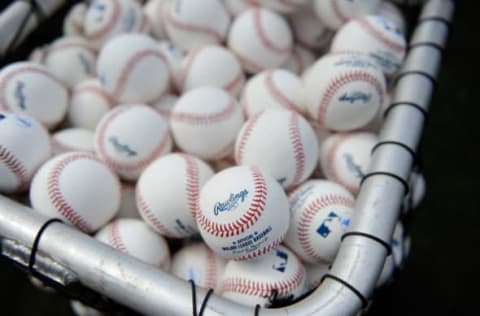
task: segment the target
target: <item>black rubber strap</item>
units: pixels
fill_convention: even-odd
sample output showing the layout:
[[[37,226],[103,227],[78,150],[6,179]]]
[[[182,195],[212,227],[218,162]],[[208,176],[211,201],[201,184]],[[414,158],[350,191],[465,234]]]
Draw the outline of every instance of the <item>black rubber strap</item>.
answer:
[[[391,103],[386,109],[384,112],[384,119],[385,119],[393,108],[399,106],[409,106],[414,108],[420,112],[424,117],[424,121],[427,122],[428,120],[428,112],[423,108],[419,105],[413,102],[394,102],[396,103]]]
[[[426,72],[417,70],[407,70],[409,71],[405,71],[398,74],[396,76],[394,79],[394,84],[397,84],[400,79],[406,76],[411,75],[418,75],[422,76],[426,78],[432,83],[433,89],[435,89],[437,85],[437,81],[436,80],[433,76]]]
[[[197,316],[197,310],[196,293],[196,286],[194,281],[193,280],[189,280],[190,285],[191,283],[192,296],[192,300],[193,316]]]
[[[213,289],[209,289],[201,305],[199,314],[198,315],[198,316],[202,316],[205,310],[209,299],[214,292],[214,290]]]
[[[37,233],[33,243],[32,248],[30,255],[28,267],[29,271],[33,274],[37,273],[36,272],[33,268],[36,260],[36,256],[41,238],[44,232],[48,227],[50,224],[58,222],[59,223],[63,223],[63,221],[57,218],[52,218],[54,219],[50,219],[43,224]]]
[[[419,47],[425,47],[423,46],[430,47],[436,49],[437,49],[442,55],[444,51],[444,47],[434,42],[419,42],[409,45],[409,50]]]
[[[391,245],[383,240],[373,235],[366,233],[362,232],[358,232],[352,231],[353,232],[348,232],[342,235],[341,239],[342,241],[346,238],[352,236],[361,236],[372,240],[375,241],[385,247],[387,251],[387,256],[391,255],[392,251]]]
[[[331,274],[326,274],[322,277],[321,282],[328,278],[336,281],[340,283],[352,291],[360,300],[362,304],[362,308],[366,308],[368,304],[368,303],[367,299],[363,296],[363,294],[350,284],[347,282],[338,277]]]
[[[258,316],[259,314],[259,310],[260,312],[261,307],[258,303],[255,307],[254,316]]]
[[[446,18],[438,16],[432,16],[428,17],[425,17],[418,20],[417,26],[422,23],[435,21],[438,22],[444,23],[449,29],[451,26],[451,21],[446,19]]]
[[[395,141],[382,141],[380,142],[379,142],[372,148],[371,153],[372,154],[380,147],[386,145],[393,145],[398,146],[405,150],[411,155],[414,162],[415,164],[417,160],[417,156],[414,150],[407,145],[403,143]]]
[[[409,186],[406,180],[395,174],[388,172],[370,172],[363,177],[360,183],[361,186],[365,181],[367,179],[371,177],[379,175],[386,176],[393,178],[397,180],[404,186],[405,194],[406,195],[408,194],[409,190]]]

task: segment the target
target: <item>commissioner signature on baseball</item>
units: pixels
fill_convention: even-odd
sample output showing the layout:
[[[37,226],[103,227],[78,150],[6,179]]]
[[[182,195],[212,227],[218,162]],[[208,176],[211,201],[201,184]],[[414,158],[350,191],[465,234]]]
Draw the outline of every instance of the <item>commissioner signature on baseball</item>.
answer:
[[[217,216],[222,212],[235,210],[239,204],[240,203],[244,202],[249,193],[247,189],[244,189],[237,193],[231,193],[228,199],[224,201],[219,201],[215,203],[214,208],[214,215]]]

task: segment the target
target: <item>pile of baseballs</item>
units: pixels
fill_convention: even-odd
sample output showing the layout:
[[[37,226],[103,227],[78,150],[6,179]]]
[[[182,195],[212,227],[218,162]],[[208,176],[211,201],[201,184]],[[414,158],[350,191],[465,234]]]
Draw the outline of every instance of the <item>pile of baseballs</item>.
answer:
[[[403,14],[390,2],[378,0],[284,0],[151,0],[146,2],[131,0],[97,0],[74,5],[64,21],[64,36],[34,51],[28,61],[15,62],[0,69],[0,192],[25,203],[46,216],[58,218],[114,248],[200,286],[214,289],[216,293],[241,304],[270,306],[273,297],[293,300],[316,288],[337,254],[342,235],[349,229],[362,177],[368,172],[371,151],[376,142],[385,107],[389,102],[389,82],[404,60],[406,48]],[[426,191],[422,174],[412,175],[413,195],[409,200],[416,208]],[[397,259],[388,261],[381,282],[387,280]],[[184,239],[183,248],[171,249],[172,239]],[[396,235],[395,246],[402,244],[402,236]]]

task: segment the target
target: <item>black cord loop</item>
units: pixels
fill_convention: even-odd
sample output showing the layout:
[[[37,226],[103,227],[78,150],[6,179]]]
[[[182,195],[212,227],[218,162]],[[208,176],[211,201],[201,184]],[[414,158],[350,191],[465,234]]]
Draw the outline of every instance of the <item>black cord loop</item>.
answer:
[[[437,82],[435,78],[433,76],[426,72],[419,70],[408,70],[397,74],[395,78],[394,79],[394,84],[396,85],[399,81],[402,78],[409,75],[418,75],[422,76],[426,78],[432,83],[433,89],[434,90],[435,90],[437,86]]]
[[[199,314],[198,315],[198,316],[202,316],[205,310],[209,299],[214,292],[214,290],[213,289],[209,289],[201,305]]]
[[[368,302],[366,298],[364,297],[362,293],[353,286],[347,282],[340,278],[331,274],[326,274],[322,277],[321,281],[322,283],[325,279],[329,278],[336,281],[340,283],[346,287],[350,290],[358,297],[362,304],[362,308],[366,308],[368,306]]]
[[[390,256],[392,253],[392,248],[390,244],[379,238],[373,235],[366,233],[362,232],[358,232],[352,231],[353,232],[348,232],[342,235],[341,240],[343,241],[345,238],[353,236],[361,236],[372,240],[382,245],[387,251],[387,256]]]
[[[394,102],[396,103],[391,103],[384,112],[384,119],[388,116],[390,112],[394,107],[401,106],[409,106],[417,110],[423,115],[425,123],[426,122],[428,121],[428,112],[423,108],[419,105],[415,103],[411,102]]]
[[[374,152],[380,147],[386,145],[393,145],[398,146],[407,151],[412,157],[414,164],[416,164],[417,158],[417,156],[415,152],[412,148],[405,144],[400,142],[394,141],[380,141],[382,142],[378,142],[372,149],[371,152],[372,156]]]
[[[360,183],[360,186],[369,178],[373,176],[381,175],[390,177],[395,179],[399,181],[404,187],[405,193],[403,194],[407,195],[409,193],[410,189],[408,184],[406,180],[395,174],[388,172],[384,172],[378,171],[380,172],[371,172],[365,175],[362,179]]]
[[[28,269],[34,276],[37,272],[33,269],[36,260],[36,256],[41,238],[44,232],[48,227],[50,225],[57,222],[59,223],[63,223],[63,221],[57,218],[52,218],[54,219],[50,219],[43,224],[37,233],[33,243],[29,259]]]

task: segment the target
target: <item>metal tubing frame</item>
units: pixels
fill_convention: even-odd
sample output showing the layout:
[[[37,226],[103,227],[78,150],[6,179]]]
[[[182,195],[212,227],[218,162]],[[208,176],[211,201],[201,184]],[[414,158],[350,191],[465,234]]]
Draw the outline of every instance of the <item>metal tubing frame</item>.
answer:
[[[379,137],[380,142],[387,142],[373,151],[370,172],[364,180],[357,198],[354,214],[348,235],[343,240],[328,276],[316,290],[302,300],[286,307],[274,309],[260,309],[257,315],[354,315],[364,307],[365,299],[370,297],[383,266],[388,250],[385,245],[391,238],[405,193],[404,181],[408,179],[414,159],[411,150],[416,151],[422,132],[426,113],[428,109],[448,32],[448,25],[453,15],[454,5],[451,0],[430,0],[424,5],[419,22],[411,39],[409,53],[397,78],[392,103]],[[190,284],[111,248],[67,225],[54,223],[45,230],[39,244],[39,256],[47,256],[76,275],[84,285],[145,315],[192,315],[192,293]],[[29,250],[46,218],[28,208],[0,195],[0,235],[21,245]],[[204,315],[254,315],[254,308],[242,306],[212,294],[207,303]],[[208,290],[196,287],[197,302],[203,302]]]

